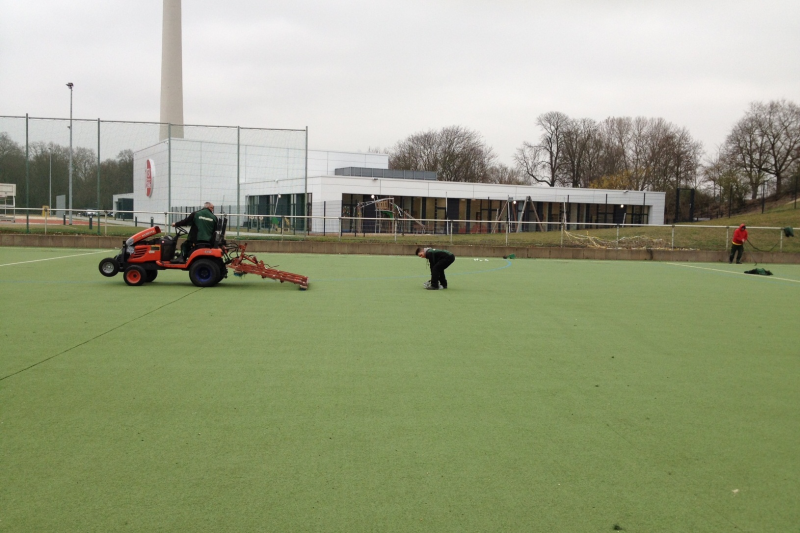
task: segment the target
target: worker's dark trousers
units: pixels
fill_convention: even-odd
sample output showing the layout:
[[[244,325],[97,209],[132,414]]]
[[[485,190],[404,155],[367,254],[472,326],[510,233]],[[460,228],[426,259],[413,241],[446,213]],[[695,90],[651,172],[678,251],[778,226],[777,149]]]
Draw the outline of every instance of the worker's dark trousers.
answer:
[[[736,261],[737,263],[741,262],[743,251],[743,244],[738,245],[733,243],[731,246],[731,250],[730,254],[729,263],[733,263],[734,255],[738,254]]]
[[[447,282],[444,270],[451,265],[455,260],[455,256],[450,255],[434,263],[431,264],[431,285],[436,288],[440,283],[442,287],[447,287]]]

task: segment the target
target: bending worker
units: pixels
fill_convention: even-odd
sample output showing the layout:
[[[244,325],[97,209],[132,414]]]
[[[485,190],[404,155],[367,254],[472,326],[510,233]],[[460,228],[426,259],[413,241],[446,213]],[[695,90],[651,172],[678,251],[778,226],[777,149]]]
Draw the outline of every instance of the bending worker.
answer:
[[[733,263],[734,255],[737,254],[736,264],[741,264],[741,260],[743,252],[743,248],[744,242],[748,240],[748,235],[745,224],[741,224],[734,232],[733,234],[731,250],[729,259],[729,263]]]
[[[444,272],[455,260],[455,256],[451,252],[444,250],[439,250],[431,248],[416,248],[416,255],[429,261],[431,273],[431,280],[425,283],[424,287],[429,290],[447,289],[447,280]]]
[[[213,214],[214,206],[211,202],[206,202],[203,208],[197,211],[191,213],[184,219],[177,222],[173,223],[173,227],[179,227],[191,225],[188,235],[187,240],[181,244],[181,255],[180,260],[186,261],[192,251],[196,248],[205,248],[210,247],[212,238],[217,225],[217,217]]]

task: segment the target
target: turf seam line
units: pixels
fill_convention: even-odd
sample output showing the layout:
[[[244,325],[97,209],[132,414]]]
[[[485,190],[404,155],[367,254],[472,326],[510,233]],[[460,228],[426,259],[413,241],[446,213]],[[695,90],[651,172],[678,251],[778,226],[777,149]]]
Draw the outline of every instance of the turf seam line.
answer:
[[[735,272],[719,269],[710,268],[691,265],[686,265],[675,263],[667,263],[668,265],[684,267],[723,273],[737,275],[747,275],[740,272]],[[774,280],[786,281],[796,283],[800,283],[800,280],[796,280],[771,276],[765,278],[763,277],[750,275],[748,279],[759,279],[767,281]]]
[[[100,251],[78,254],[74,255],[49,258],[27,261],[12,263],[4,264],[0,264],[0,267],[17,265],[33,263],[46,261],[59,259],[76,257],[108,252],[110,250],[100,250]]]
[[[1,381],[26,371],[66,353],[93,341],[105,335],[131,323],[157,311],[163,308],[179,301],[203,289],[202,288],[198,288],[193,291],[170,302],[165,303],[161,306],[116,326],[110,329],[65,350],[35,363],[27,367],[0,378]]]

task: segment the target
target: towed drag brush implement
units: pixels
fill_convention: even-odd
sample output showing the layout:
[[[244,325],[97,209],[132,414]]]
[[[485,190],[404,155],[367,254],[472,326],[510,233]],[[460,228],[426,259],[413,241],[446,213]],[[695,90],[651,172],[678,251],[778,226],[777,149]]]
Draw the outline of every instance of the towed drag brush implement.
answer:
[[[228,267],[233,270],[235,276],[240,277],[246,274],[255,274],[264,278],[268,278],[280,281],[282,283],[287,281],[298,285],[301,290],[308,290],[308,277],[279,270],[258,260],[254,255],[250,255],[246,253],[246,244],[232,244],[227,245],[231,248],[232,257]]]

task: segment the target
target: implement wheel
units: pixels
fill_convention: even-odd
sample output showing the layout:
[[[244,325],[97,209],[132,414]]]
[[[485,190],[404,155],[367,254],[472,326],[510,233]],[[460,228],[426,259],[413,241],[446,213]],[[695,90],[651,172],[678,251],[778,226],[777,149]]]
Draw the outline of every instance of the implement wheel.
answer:
[[[99,270],[102,275],[106,277],[112,277],[116,275],[119,271],[119,266],[115,258],[104,258],[99,264]]]
[[[126,268],[124,272],[124,277],[125,283],[131,286],[139,286],[144,284],[146,279],[146,272],[142,266],[136,265],[131,265]]]
[[[158,270],[147,270],[146,273],[146,282],[151,282],[155,280],[158,274]]]
[[[217,263],[208,259],[197,259],[192,264],[189,271],[190,279],[195,286],[202,287],[210,287],[218,283],[221,278],[220,270]]]

